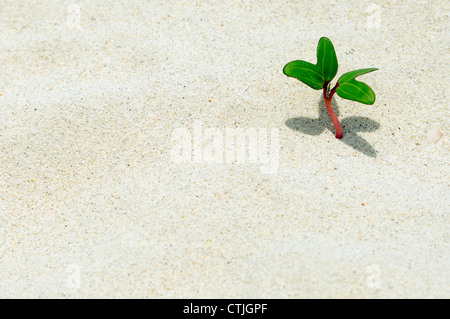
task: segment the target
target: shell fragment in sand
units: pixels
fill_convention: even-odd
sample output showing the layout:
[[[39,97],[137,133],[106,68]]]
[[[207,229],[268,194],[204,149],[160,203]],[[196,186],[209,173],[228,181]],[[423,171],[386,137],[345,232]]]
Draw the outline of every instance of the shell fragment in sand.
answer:
[[[435,143],[441,139],[443,135],[443,133],[439,130],[434,130],[430,132],[427,137],[427,142],[431,144]]]

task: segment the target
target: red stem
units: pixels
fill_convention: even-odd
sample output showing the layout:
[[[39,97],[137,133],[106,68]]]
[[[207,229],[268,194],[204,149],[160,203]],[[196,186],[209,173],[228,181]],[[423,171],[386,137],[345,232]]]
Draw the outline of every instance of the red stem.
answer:
[[[339,85],[339,83],[337,83],[333,89],[327,94],[328,83],[326,82],[325,81],[323,88],[323,94],[325,106],[331,120],[335,128],[336,134],[336,138],[341,139],[343,136],[343,130],[338,118],[335,113],[332,106],[332,97],[336,91],[336,90]]]

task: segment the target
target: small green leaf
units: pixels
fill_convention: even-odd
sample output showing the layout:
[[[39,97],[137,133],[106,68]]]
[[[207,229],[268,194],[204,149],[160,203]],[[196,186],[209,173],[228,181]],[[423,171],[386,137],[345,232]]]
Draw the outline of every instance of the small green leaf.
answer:
[[[298,60],[287,63],[282,72],[287,76],[296,78],[312,88],[318,90],[323,88],[324,78],[323,80],[321,69],[317,66],[305,61]]]
[[[338,63],[334,47],[330,39],[326,38],[327,37],[323,37],[318,41],[317,52],[317,65],[321,70],[323,78],[326,82],[330,82],[336,75],[338,70]]]
[[[371,88],[366,84],[362,82],[355,80],[355,77],[364,74],[377,70],[377,68],[366,68],[352,71],[344,74],[339,78],[338,82],[339,86],[337,87],[336,92],[340,97],[345,99],[352,100],[362,103],[372,105],[375,101],[375,94]]]

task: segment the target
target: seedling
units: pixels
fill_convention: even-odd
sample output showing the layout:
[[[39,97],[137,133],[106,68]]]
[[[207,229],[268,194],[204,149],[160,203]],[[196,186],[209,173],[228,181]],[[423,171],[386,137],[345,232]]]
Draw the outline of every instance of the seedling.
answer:
[[[334,47],[330,39],[323,37],[318,41],[317,54],[317,62],[315,65],[306,61],[298,60],[292,61],[284,66],[283,73],[289,77],[296,78],[310,87],[317,90],[322,89],[325,106],[331,120],[335,128],[337,139],[343,138],[343,129],[332,107],[332,96],[336,93],[342,98],[355,101],[366,104],[371,105],[375,102],[375,94],[371,88],[365,83],[355,80],[356,77],[379,69],[375,68],[358,69],[344,74],[340,77],[334,87],[330,89],[330,83],[337,74],[338,64]]]

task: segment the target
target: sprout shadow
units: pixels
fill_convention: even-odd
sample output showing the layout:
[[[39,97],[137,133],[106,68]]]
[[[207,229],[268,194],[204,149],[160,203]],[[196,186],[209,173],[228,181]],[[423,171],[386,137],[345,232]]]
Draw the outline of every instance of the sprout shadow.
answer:
[[[352,116],[340,120],[343,130],[343,135],[342,142],[370,157],[376,157],[376,150],[363,138],[356,134],[358,132],[370,132],[379,128],[379,123],[366,117]],[[335,130],[333,125],[326,110],[323,98],[321,97],[318,104],[319,108],[319,116],[317,119],[302,117],[289,118],[285,123],[290,129],[311,135],[320,135],[326,128],[334,134]],[[337,116],[339,116],[339,112],[337,103],[333,96],[332,103],[333,108]]]

